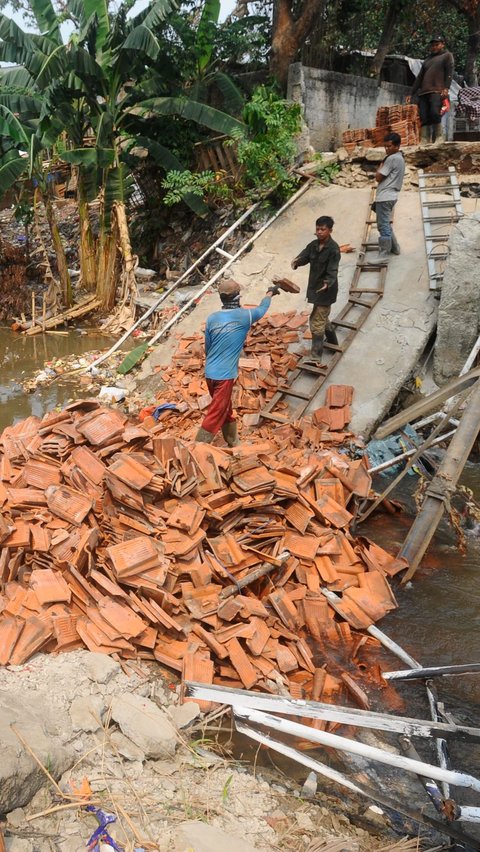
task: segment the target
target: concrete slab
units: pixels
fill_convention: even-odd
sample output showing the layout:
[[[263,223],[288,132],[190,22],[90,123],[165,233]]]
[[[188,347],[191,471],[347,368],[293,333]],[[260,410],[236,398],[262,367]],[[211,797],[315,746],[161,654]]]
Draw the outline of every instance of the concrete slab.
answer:
[[[313,402],[311,409],[323,404],[326,389],[329,384],[352,384],[355,389],[351,427],[355,432],[368,436],[390,407],[402,385],[411,374],[436,323],[437,303],[429,289],[423,232],[418,194],[414,192],[402,192],[397,206],[395,220],[395,231],[402,249],[402,255],[392,258],[387,274],[385,293]],[[314,220],[321,215],[330,215],[335,219],[334,236],[339,244],[349,243],[357,249],[356,253],[342,255],[339,276],[339,297],[332,311],[332,319],[346,303],[364,231],[370,194],[369,187],[358,189],[332,185],[328,187],[313,186],[272,224],[253,246],[231,269],[231,273],[242,285],[242,302],[245,306],[259,303],[274,275],[286,276],[302,286],[299,296],[282,293],[273,300],[271,311],[310,310],[305,296],[309,267],[291,271],[290,261],[314,236]],[[209,313],[219,308],[217,293],[206,294],[197,307],[179,323],[176,333],[184,336],[199,330]],[[160,344],[144,364],[140,378],[147,378],[155,365],[168,363],[173,349],[171,339]],[[376,276],[364,273],[368,287]],[[310,379],[304,378],[300,387],[307,387]],[[372,239],[376,240],[377,234],[373,228]]]

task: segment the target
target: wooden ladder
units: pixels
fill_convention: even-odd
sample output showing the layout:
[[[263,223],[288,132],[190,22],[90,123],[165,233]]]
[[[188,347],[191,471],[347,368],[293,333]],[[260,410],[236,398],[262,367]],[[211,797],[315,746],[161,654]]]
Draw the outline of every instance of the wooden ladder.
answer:
[[[334,368],[353,341],[358,331],[363,325],[372,310],[383,296],[388,264],[375,265],[367,263],[366,256],[368,249],[376,244],[369,242],[372,225],[376,222],[370,211],[374,193],[372,189],[368,210],[369,215],[366,221],[361,250],[353,275],[347,302],[331,323],[337,333],[338,345],[325,342],[324,351],[333,353],[326,364],[315,364],[304,358],[299,362],[284,384],[279,385],[276,392],[260,412],[260,417],[282,424],[289,423],[301,417]],[[292,413],[288,415],[274,410],[279,402],[283,402],[287,397],[298,401]],[[375,275],[377,279],[372,287],[365,279],[366,274]],[[304,388],[305,383],[310,386]]]

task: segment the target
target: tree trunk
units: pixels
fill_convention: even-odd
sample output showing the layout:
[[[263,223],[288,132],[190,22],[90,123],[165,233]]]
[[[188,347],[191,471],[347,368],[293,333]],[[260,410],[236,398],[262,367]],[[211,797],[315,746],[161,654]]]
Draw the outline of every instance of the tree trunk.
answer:
[[[63,245],[56,220],[54,208],[52,200],[47,193],[43,196],[43,201],[53,243],[65,307],[69,307],[72,303],[72,287]]]
[[[115,304],[118,275],[118,266],[119,256],[117,243],[118,231],[116,221],[113,217],[111,229],[109,233],[102,233],[98,242],[97,255],[97,281],[96,290],[97,296],[101,302],[101,307],[103,310],[110,311],[114,308]]]
[[[135,270],[137,263],[137,258],[132,252],[127,218],[125,204],[117,202],[114,207],[114,212],[117,223],[120,252],[122,257],[121,286],[120,304],[125,304],[129,298],[133,298],[137,294],[137,289],[135,275]]]
[[[480,53],[480,6],[477,6],[473,14],[467,15],[469,35],[467,45],[467,54],[465,64],[465,81],[468,86],[478,86],[477,60]]]
[[[272,40],[272,49],[270,66],[272,73],[284,92],[286,92],[289,66],[295,59],[299,49],[314,27],[316,20],[324,8],[326,0],[302,0],[299,16],[295,19],[292,12],[293,0],[276,0],[274,12]]]
[[[390,50],[394,34],[402,9],[402,4],[395,0],[390,0],[389,6],[387,11],[381,36],[376,52],[371,64],[371,76],[379,79],[385,58]]]
[[[80,230],[79,239],[79,255],[82,286],[91,291],[95,291],[97,278],[96,267],[96,252],[95,241],[92,230],[89,215],[88,204],[86,200],[82,176],[80,172],[78,175],[77,188],[79,216],[79,226]]]

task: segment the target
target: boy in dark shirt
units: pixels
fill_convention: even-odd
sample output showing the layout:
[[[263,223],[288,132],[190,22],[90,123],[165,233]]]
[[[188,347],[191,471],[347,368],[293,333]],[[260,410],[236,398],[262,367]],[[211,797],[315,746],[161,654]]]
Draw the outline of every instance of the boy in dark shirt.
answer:
[[[310,264],[307,292],[307,299],[313,306],[309,322],[312,338],[311,356],[313,360],[321,362],[325,337],[329,343],[338,345],[338,341],[333,327],[329,320],[331,305],[336,301],[338,292],[338,270],[340,258],[340,250],[338,245],[331,237],[334,221],[331,216],[321,216],[316,221],[316,239],[308,244],[302,252],[292,260],[291,265],[293,269],[305,265]]]

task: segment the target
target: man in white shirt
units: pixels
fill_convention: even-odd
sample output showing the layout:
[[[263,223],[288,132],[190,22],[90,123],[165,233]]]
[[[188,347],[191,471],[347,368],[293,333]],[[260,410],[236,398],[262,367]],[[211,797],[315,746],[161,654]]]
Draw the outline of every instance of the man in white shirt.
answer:
[[[401,139],[398,133],[391,132],[384,137],[386,156],[376,173],[375,178],[378,184],[375,203],[376,218],[379,235],[379,253],[377,258],[368,262],[375,264],[388,264],[392,253],[399,254],[400,248],[393,232],[391,222],[395,205],[402,187],[405,170],[405,163],[403,155],[400,151]]]

